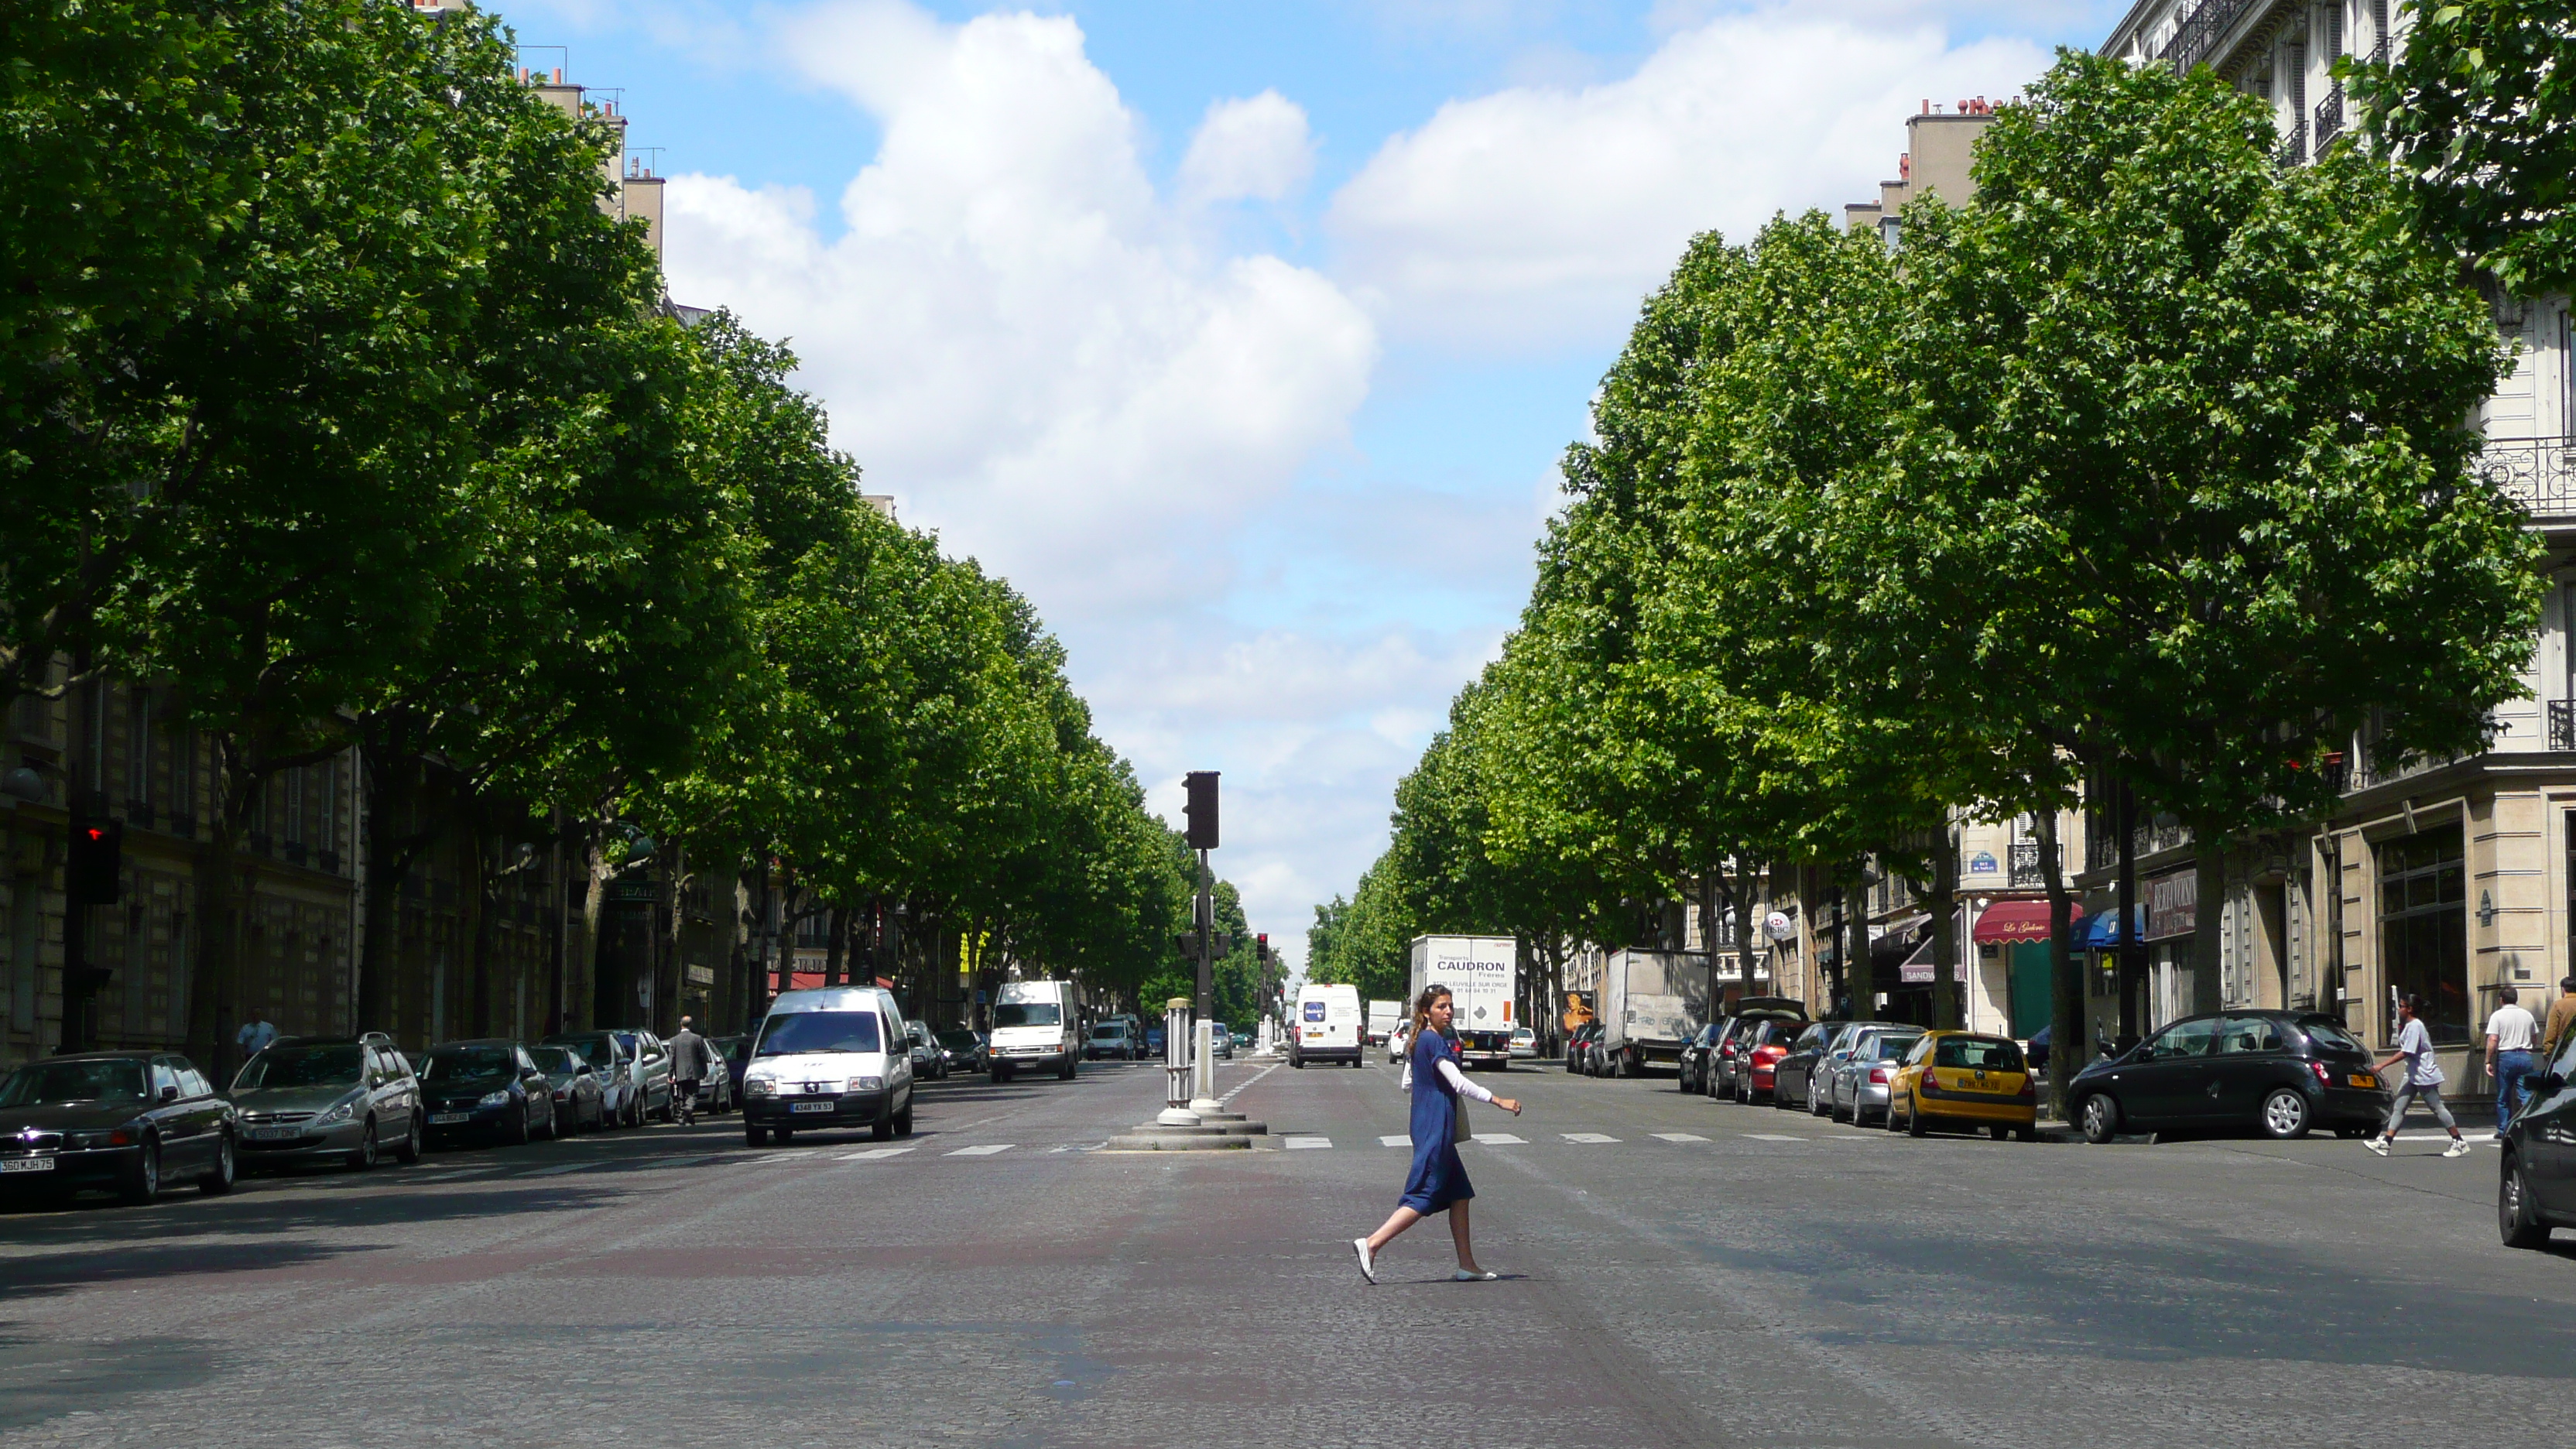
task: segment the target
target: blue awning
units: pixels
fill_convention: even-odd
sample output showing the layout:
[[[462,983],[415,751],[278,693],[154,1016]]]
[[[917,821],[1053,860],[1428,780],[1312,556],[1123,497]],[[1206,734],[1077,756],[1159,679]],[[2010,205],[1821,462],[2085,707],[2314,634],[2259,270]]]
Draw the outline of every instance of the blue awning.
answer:
[[[2090,949],[2106,948],[2119,944],[2118,912],[2115,907],[2088,918],[2086,930],[2077,941],[2078,946]],[[2133,904],[2133,921],[2130,937],[2132,942],[2142,940],[2147,918],[2147,906],[2143,900]]]

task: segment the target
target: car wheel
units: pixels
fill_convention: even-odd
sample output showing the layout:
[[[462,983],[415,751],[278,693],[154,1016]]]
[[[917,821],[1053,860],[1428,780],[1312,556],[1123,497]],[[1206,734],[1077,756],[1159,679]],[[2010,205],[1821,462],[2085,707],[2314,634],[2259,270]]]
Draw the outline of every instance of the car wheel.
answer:
[[[232,1135],[227,1132],[220,1135],[214,1167],[198,1178],[198,1186],[202,1194],[211,1196],[227,1194],[233,1189],[237,1173],[237,1163]]]
[[[745,1141],[747,1146],[753,1148],[765,1147],[768,1143],[770,1134],[767,1128],[755,1125],[745,1125]]]
[[[522,1103],[508,1121],[508,1128],[503,1140],[511,1145],[525,1145],[531,1140],[531,1132],[526,1104]]]
[[[873,1141],[889,1141],[895,1134],[895,1125],[892,1115],[885,1116],[870,1124],[870,1135]]]
[[[2039,1141],[2036,1126],[2015,1128],[2014,1135],[2018,1141],[2027,1144]]]
[[[1988,1131],[1991,1140],[2001,1142],[2009,1140],[2011,1133],[2010,1127],[2005,1124],[1998,1123],[1989,1125]]]
[[[2549,1241],[2550,1227],[2539,1220],[2520,1156],[2516,1153],[2507,1156],[2500,1179],[2498,1204],[2500,1235],[2504,1246],[2517,1249],[2539,1249]]]
[[[992,1070],[992,1080],[997,1084],[1007,1084],[1013,1079],[1012,1069],[1006,1065],[997,1065]]]
[[[2116,1134],[2121,1121],[2121,1114],[2116,1102],[2105,1094],[2097,1093],[2086,1098],[2079,1109],[2079,1118],[2086,1141],[2097,1145],[2108,1144]]]
[[[1075,1059],[1068,1053],[1059,1071],[1060,1080],[1070,1081],[1076,1078],[1077,1069]]]
[[[894,1136],[908,1138],[914,1133],[914,1105],[908,1098],[906,1104],[895,1116],[893,1127]]]
[[[408,1125],[404,1140],[394,1149],[397,1161],[406,1165],[415,1164],[419,1161],[422,1153],[422,1127],[420,1113],[416,1109],[408,1114]]]
[[[2258,1122],[2265,1136],[2278,1140],[2292,1140],[2306,1136],[2311,1120],[2310,1104],[2304,1094],[2292,1088],[2276,1088],[2264,1098]]]
[[[355,1171],[367,1171],[377,1166],[380,1150],[375,1120],[371,1117],[364,1122],[360,1145],[350,1153],[346,1166]]]
[[[793,1129],[783,1126],[772,1129],[772,1134],[777,1144],[783,1147],[787,1145],[792,1141],[794,1133]]]
[[[1909,1092],[1906,1131],[1910,1137],[1921,1138],[1927,1135],[1929,1130],[1928,1123],[1920,1108],[1919,1099]]]
[[[160,1190],[160,1147],[156,1138],[146,1137],[133,1159],[125,1166],[119,1177],[118,1192],[128,1204],[148,1204],[156,1198]]]

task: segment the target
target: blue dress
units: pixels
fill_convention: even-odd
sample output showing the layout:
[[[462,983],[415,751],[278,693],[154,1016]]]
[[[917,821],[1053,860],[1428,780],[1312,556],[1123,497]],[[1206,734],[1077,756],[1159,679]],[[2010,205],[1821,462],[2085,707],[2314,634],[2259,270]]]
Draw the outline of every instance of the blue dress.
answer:
[[[1439,1062],[1457,1055],[1455,1042],[1437,1031],[1424,1029],[1412,1045],[1410,1135],[1415,1155],[1400,1204],[1426,1216],[1445,1211],[1452,1204],[1475,1196],[1455,1144],[1459,1107],[1457,1090],[1440,1075]]]

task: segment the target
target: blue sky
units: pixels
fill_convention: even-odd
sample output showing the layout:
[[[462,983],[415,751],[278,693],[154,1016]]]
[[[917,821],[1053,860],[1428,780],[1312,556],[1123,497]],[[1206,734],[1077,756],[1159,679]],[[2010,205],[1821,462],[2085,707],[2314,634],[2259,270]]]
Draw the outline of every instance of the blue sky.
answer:
[[[495,0],[535,64],[620,93],[632,140],[671,181],[666,265],[680,301],[732,307],[761,332],[791,338],[844,446],[912,521],[1014,579],[1067,644],[1075,683],[1170,819],[1184,769],[1224,770],[1228,845],[1218,858],[1257,926],[1298,954],[1313,905],[1350,885],[1383,843],[1392,786],[1516,616],[1562,449],[1585,432],[1587,399],[1636,310],[1694,230],[1742,235],[1773,213],[1873,198],[1922,102],[2010,94],[2045,65],[2051,46],[2098,42],[2124,6],[2084,0],[1811,0],[1806,4],[1440,0],[986,6],[906,0]]]

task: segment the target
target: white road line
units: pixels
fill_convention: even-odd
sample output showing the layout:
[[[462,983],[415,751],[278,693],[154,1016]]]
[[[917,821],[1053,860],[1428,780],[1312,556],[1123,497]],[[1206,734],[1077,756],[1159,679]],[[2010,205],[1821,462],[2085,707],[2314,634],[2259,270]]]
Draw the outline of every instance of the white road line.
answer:
[[[1562,1133],[1558,1134],[1566,1141],[1585,1144],[1617,1144],[1621,1139],[1598,1133],[1583,1132],[1581,1133]]]
[[[2428,1133],[2400,1133],[2394,1140],[2401,1142],[2446,1142],[2450,1140],[2447,1134],[2436,1132]],[[2466,1139],[2473,1146],[2500,1146],[2490,1139],[2471,1136]]]
[[[1700,1135],[1685,1133],[1668,1132],[1650,1134],[1660,1140],[1677,1143],[1705,1142],[1710,1140]]]
[[[915,1151],[914,1146],[873,1148],[837,1157],[837,1161],[865,1161],[882,1159]]]
[[[1413,1145],[1409,1134],[1382,1135],[1379,1139],[1381,1146],[1409,1148]]]
[[[1333,1145],[1330,1137],[1316,1136],[1289,1136],[1283,1139],[1283,1149],[1288,1150],[1308,1150],[1329,1149]]]
[[[758,1157],[738,1160],[741,1165],[767,1165],[792,1162],[816,1162],[827,1160],[827,1154],[813,1151],[800,1151],[784,1153],[773,1153]]]
[[[578,1162],[553,1166],[518,1174],[518,1176],[531,1178],[555,1176],[596,1167],[602,1165],[594,1162]]]
[[[1802,1137],[1782,1134],[1758,1133],[1741,1134],[1748,1139],[1771,1142],[1798,1142],[1808,1140]]]
[[[1525,1145],[1525,1139],[1512,1134],[1502,1133],[1476,1133],[1472,1135],[1475,1142],[1486,1145]]]
[[[949,1157],[964,1156],[989,1156],[1008,1151],[1015,1144],[986,1144],[958,1149],[944,1154]]]
[[[1245,1090],[1282,1066],[1285,1062],[1275,1062],[1239,1085],[1219,1099],[1220,1107],[1228,1104]]]
[[[1082,1144],[1061,1144],[1048,1150],[1050,1154],[1070,1152],[1086,1153],[1100,1150],[1106,1146],[1106,1142]]]

